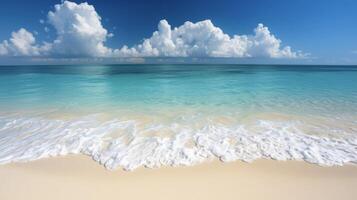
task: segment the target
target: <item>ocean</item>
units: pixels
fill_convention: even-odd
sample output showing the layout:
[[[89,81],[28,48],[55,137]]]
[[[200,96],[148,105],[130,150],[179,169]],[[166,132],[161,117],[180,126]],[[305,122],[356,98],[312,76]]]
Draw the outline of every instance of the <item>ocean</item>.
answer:
[[[129,171],[141,166],[150,167],[192,165],[217,158],[225,162],[239,160],[249,162],[263,158],[279,160],[299,160],[324,166],[331,166],[357,162],[357,66],[289,65],[185,65],[168,65],[133,64],[125,65],[0,66],[0,164],[15,162],[25,162],[42,158],[71,154],[86,154],[109,169],[123,168]]]

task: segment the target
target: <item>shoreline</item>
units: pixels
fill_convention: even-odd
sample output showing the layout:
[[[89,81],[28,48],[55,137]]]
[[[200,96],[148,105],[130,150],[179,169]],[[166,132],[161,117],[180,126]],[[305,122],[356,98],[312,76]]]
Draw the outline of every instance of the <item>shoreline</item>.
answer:
[[[246,163],[239,161],[225,163],[214,161],[187,167],[163,167],[154,169],[140,168],[130,172],[122,170],[109,171],[86,156],[78,155],[69,155],[64,157],[48,158],[25,163],[13,163],[0,166],[0,177],[4,180],[0,184],[0,199],[8,200],[27,199],[27,200],[56,199],[154,199],[250,199],[354,199],[357,195],[357,166],[350,164],[340,167],[323,167],[300,161],[257,160],[252,163]]]

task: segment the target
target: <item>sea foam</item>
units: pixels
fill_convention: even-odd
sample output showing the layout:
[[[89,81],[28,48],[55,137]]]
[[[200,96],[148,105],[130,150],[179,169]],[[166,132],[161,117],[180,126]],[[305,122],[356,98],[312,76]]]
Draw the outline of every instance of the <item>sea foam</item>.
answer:
[[[133,170],[142,166],[153,168],[163,166],[193,165],[215,157],[225,162],[239,160],[249,162],[262,158],[281,160],[300,160],[324,166],[331,166],[357,162],[357,138],[354,133],[333,137],[321,136],[306,134],[296,126],[296,121],[257,120],[254,124],[254,132],[243,124],[231,126],[218,123],[208,123],[201,127],[189,126],[178,122],[166,123],[154,123],[144,128],[139,128],[139,122],[135,120],[99,120],[94,116],[89,116],[68,120],[60,120],[36,117],[2,116],[0,120],[0,164],[30,161],[48,157],[72,154],[84,154],[90,156],[108,169],[113,170],[119,168],[127,170]],[[145,132],[160,132],[164,131],[172,133],[166,136],[146,135]]]

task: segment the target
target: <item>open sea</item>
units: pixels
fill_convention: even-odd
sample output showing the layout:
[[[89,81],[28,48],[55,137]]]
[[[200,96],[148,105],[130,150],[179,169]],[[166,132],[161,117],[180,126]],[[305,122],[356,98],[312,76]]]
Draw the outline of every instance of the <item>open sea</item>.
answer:
[[[225,161],[243,160],[249,162],[262,158],[281,160],[300,160],[325,166],[342,165],[348,163],[357,163],[357,66],[258,65],[168,65],[125,65],[5,66],[0,66],[0,164],[29,161],[47,157],[71,154],[86,154],[109,169],[123,168],[129,171],[141,166],[150,167],[191,165],[216,158]]]

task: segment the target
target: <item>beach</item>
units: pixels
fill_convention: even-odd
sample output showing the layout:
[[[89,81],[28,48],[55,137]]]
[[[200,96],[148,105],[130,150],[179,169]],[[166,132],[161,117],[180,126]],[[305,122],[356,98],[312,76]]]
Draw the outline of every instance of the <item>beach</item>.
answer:
[[[85,199],[266,199],[356,199],[357,193],[357,111],[356,68],[347,66],[293,66],[197,65],[162,65],[35,66],[0,67],[0,85],[9,85],[0,89],[0,200]]]
[[[0,176],[3,180],[0,184],[0,200],[17,200],[21,199],[32,200],[53,199],[51,200],[64,199],[68,200],[75,199],[189,199],[309,199],[354,199],[357,194],[357,167],[353,165],[346,165],[342,167],[323,167],[299,161],[286,161],[258,160],[252,163],[236,162],[224,163],[217,161],[213,161],[189,167],[165,167],[154,169],[140,168],[134,171],[129,172],[121,169],[110,171],[92,161],[89,157],[76,155],[50,158],[24,163],[14,163],[0,166]]]
[[[357,29],[354,25],[357,18],[357,1],[231,1],[101,1],[49,1],[1,0],[0,12],[0,200],[264,200],[357,200]]]

